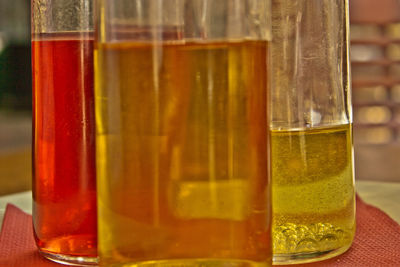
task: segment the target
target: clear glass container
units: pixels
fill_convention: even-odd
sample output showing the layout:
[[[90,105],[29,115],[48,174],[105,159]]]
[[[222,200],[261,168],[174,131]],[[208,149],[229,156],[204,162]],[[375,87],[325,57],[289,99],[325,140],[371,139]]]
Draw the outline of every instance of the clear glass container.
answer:
[[[95,49],[95,89],[98,191],[99,261],[102,266],[271,266],[271,208],[269,178],[269,139],[267,106],[268,74],[268,52],[270,36],[270,3],[266,0],[213,1],[205,0],[123,0],[119,1],[99,0],[97,11],[97,25]]]
[[[51,260],[66,264],[97,264],[97,222],[95,162],[95,135],[93,73],[93,33],[92,0],[32,0],[32,45],[33,91],[33,220],[35,240],[41,254]]]
[[[341,254],[351,246],[355,231],[355,198],[353,164],[352,120],[350,74],[349,65],[348,0],[272,0],[272,18],[273,40],[271,48],[273,63],[271,97],[271,153],[273,201],[273,264],[285,264],[311,262],[325,259]]]

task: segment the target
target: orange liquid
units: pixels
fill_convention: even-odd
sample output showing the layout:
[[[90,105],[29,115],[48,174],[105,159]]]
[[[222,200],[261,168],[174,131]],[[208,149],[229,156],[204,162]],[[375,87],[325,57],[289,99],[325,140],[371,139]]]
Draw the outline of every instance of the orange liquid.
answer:
[[[34,165],[33,178],[33,218],[35,238],[39,249],[45,253],[87,257],[95,257],[97,252],[95,157],[94,107],[93,86],[93,41],[89,39],[81,39],[77,36],[70,36],[48,35],[32,42],[34,115],[33,122],[34,137],[33,158]]]
[[[101,266],[130,266],[124,265],[149,261],[171,261],[177,264],[190,264],[199,260],[211,265],[216,261],[246,262],[245,266],[267,266],[271,263],[270,218],[267,115],[267,41],[244,41],[240,42],[165,44],[155,48],[147,44],[130,43],[100,45],[95,49],[96,91],[98,200],[99,210],[99,253]]]

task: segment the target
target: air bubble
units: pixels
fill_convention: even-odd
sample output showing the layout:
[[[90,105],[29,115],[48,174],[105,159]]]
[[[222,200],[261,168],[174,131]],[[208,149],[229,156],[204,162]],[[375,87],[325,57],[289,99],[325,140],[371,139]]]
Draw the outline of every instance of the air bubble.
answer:
[[[297,245],[296,251],[306,252],[310,252],[315,251],[318,249],[318,243],[316,240],[309,238],[308,238],[301,240]]]

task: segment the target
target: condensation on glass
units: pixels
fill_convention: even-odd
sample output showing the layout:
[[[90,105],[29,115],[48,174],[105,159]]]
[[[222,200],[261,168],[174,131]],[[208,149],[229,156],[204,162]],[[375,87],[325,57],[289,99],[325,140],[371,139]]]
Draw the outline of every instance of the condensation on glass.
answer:
[[[335,256],[347,250],[352,242],[355,230],[355,201],[353,165],[352,121],[351,96],[348,44],[348,0],[272,0],[272,19],[273,39],[271,50],[273,63],[271,97],[271,153],[273,201],[273,264],[281,264],[317,261]]]
[[[151,266],[161,264],[167,266],[199,266],[212,265],[247,266],[271,266],[271,208],[269,178],[269,141],[267,105],[268,85],[268,51],[270,36],[270,3],[266,0],[215,1],[203,0],[125,0],[118,1],[100,0],[97,12],[95,55],[96,150],[98,183],[99,262],[101,266]]]
[[[92,0],[32,0],[32,47],[33,91],[33,222],[35,239],[40,253],[49,259],[64,264],[92,265],[97,263],[97,215],[96,198],[94,109],[93,68],[93,35]]]

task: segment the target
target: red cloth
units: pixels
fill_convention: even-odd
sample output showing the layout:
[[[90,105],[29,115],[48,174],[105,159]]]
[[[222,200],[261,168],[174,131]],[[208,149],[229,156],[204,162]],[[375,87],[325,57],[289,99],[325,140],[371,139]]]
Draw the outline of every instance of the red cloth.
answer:
[[[357,227],[355,239],[350,250],[339,256],[322,262],[298,265],[291,265],[291,267],[297,266],[313,267],[315,266],[322,267],[338,266],[343,267],[347,266],[356,267],[381,267],[400,266],[400,225],[379,209],[365,203],[361,199],[357,197]],[[53,263],[41,257],[37,251],[33,238],[32,219],[30,215],[26,214],[16,207],[9,204],[7,207],[0,236],[0,267],[32,267],[36,266],[45,267],[60,266],[59,264]]]
[[[331,259],[319,262],[297,265],[285,265],[283,266],[326,267],[338,266],[343,267],[347,266],[356,267],[400,267],[400,225],[381,210],[364,202],[357,196],[356,203],[356,233],[355,238],[351,247],[348,251],[341,255]]]
[[[13,205],[7,204],[6,211],[3,221],[2,229],[0,235],[0,267],[60,267],[60,265],[52,262],[44,258],[38,253],[33,236],[32,217]]]

